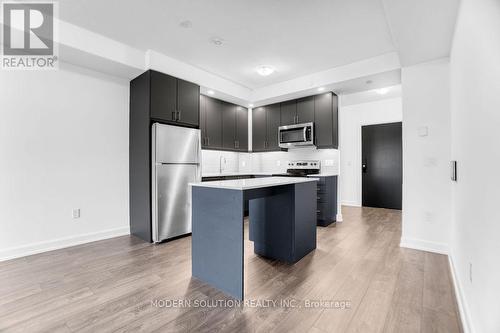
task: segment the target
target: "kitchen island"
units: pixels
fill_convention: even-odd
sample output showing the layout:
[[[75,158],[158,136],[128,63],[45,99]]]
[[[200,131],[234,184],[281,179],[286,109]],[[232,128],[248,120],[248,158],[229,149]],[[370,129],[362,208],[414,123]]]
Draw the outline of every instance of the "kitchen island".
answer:
[[[244,203],[249,200],[250,238],[254,243],[254,252],[261,256],[286,262],[291,264],[298,261],[316,248],[316,178],[276,177],[258,178],[192,183],[192,275],[201,280],[240,300],[244,298],[244,232],[243,217]]]

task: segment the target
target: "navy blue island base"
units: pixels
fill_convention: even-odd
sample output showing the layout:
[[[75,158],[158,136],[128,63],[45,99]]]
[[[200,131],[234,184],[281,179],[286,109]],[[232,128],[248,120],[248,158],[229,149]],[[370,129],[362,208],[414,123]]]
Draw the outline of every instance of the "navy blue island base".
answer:
[[[249,199],[249,228],[250,240],[254,242],[254,252],[259,255],[292,264],[298,261],[316,248],[316,191],[316,179],[274,177],[246,180],[230,180],[192,184],[192,275],[237,299],[244,300],[244,203]]]

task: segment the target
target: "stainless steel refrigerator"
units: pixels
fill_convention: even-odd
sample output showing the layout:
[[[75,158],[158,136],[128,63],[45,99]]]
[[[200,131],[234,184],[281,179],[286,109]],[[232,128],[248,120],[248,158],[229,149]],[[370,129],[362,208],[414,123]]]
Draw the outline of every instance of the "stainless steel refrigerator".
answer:
[[[201,151],[200,130],[155,123],[152,128],[152,238],[155,243],[192,232],[191,231],[191,195],[188,183],[201,181]]]

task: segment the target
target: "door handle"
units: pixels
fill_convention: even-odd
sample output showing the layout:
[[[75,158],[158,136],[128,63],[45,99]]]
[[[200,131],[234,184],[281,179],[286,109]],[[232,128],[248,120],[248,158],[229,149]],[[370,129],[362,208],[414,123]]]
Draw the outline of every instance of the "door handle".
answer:
[[[367,172],[367,164],[365,160],[362,164],[362,172],[365,173]]]

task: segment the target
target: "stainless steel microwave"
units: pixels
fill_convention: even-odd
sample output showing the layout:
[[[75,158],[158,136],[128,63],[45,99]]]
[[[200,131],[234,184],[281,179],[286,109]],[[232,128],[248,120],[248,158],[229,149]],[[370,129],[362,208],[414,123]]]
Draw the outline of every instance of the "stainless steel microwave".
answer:
[[[279,138],[279,146],[282,148],[294,148],[303,147],[314,146],[314,122],[308,122],[310,123],[294,124],[295,125],[280,126],[278,132]]]

